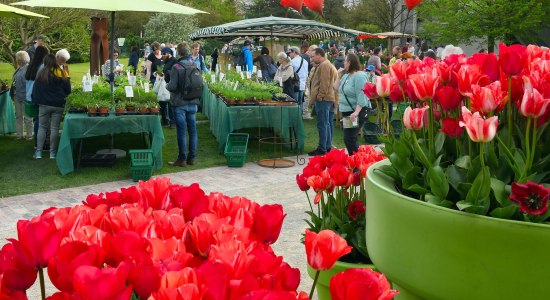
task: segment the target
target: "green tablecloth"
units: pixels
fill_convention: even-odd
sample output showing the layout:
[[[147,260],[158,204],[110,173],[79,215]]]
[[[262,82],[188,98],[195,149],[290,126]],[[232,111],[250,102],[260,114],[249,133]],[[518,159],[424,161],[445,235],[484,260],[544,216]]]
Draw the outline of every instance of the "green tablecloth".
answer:
[[[15,133],[16,129],[16,123],[14,106],[10,96],[9,97],[9,92],[5,92],[0,95],[0,134],[8,134]]]
[[[76,139],[105,135],[124,133],[151,133],[152,137],[151,147],[153,151],[154,166],[157,170],[162,168],[162,146],[164,143],[164,136],[158,115],[132,115],[118,116],[111,114],[107,117],[89,117],[85,114],[73,114],[69,113],[65,117],[56,160],[58,168],[63,176],[74,171],[72,141]]]
[[[302,115],[298,105],[288,106],[228,106],[214,95],[205,87],[202,98],[203,113],[208,117],[210,124],[210,128],[218,143],[220,154],[224,151],[225,144],[228,136],[233,131],[245,128],[273,128],[278,135],[283,138],[283,141],[289,145],[292,138],[297,138],[298,149],[301,153],[304,147],[305,133],[302,121]],[[297,135],[295,137],[291,136],[293,134]]]

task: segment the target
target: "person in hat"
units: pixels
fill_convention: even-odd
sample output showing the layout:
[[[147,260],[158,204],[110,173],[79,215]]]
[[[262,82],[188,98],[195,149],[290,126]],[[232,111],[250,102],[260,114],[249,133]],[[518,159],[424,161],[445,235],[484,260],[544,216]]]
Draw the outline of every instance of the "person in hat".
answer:
[[[253,59],[252,50],[253,46],[251,41],[249,40],[245,40],[242,47],[240,56],[241,55],[242,55],[244,59],[244,67],[243,71],[252,71],[253,69]]]
[[[366,73],[367,81],[371,83],[376,83],[376,76],[375,71],[376,69],[374,65],[368,65],[366,69]]]
[[[33,58],[37,47],[39,46],[43,46],[47,48],[47,47],[50,42],[49,38],[47,36],[43,35],[39,35],[36,39],[34,43],[27,49],[27,54],[28,52],[31,62]]]

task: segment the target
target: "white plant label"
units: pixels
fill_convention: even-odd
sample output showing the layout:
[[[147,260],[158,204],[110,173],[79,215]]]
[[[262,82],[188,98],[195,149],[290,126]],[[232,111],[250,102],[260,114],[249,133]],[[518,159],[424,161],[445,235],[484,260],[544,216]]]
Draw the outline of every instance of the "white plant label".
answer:
[[[224,73],[220,73],[219,76],[220,76],[219,79],[221,81],[224,79],[225,75]]]
[[[125,91],[127,99],[128,98],[132,98],[134,97],[133,88],[132,86],[125,86]]]
[[[98,84],[98,76],[96,75],[94,75],[92,80],[93,84]]]
[[[244,80],[244,73],[241,72],[240,75],[242,80],[243,78]]]
[[[258,78],[262,78],[262,71],[260,70],[257,71],[257,76]]]
[[[231,69],[231,64],[228,64],[227,67],[227,71],[230,71]]]
[[[144,85],[144,89],[146,93],[149,93],[150,92],[150,88],[149,83],[145,83]],[[135,77],[134,75],[134,79],[135,81]]]
[[[257,71],[257,66],[254,65],[253,68],[252,73],[256,73]]]
[[[283,84],[282,77],[280,77],[278,78],[279,82],[279,84],[282,88],[283,86]]]
[[[235,84],[233,88],[234,92],[237,88],[239,83],[238,81],[236,82],[235,83]]]
[[[241,66],[236,66],[236,70],[238,73],[242,72]]]
[[[130,85],[135,86],[136,84],[136,76],[129,76],[128,79]]]
[[[216,76],[214,75],[212,76],[211,77],[211,82],[214,84],[216,81]]]
[[[84,79],[83,82],[83,91],[86,92],[92,92],[92,81],[88,79]]]
[[[246,72],[246,75],[247,79],[251,79],[252,75],[251,72]]]

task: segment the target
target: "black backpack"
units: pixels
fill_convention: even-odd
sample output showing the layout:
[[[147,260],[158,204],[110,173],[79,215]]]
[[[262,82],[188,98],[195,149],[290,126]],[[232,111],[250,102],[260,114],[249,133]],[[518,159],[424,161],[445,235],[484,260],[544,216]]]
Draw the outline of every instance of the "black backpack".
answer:
[[[294,92],[300,92],[300,79],[298,73],[301,69],[303,65],[304,59],[302,58],[301,62],[298,69],[295,72],[294,70],[294,75],[292,80],[292,84]]]
[[[237,58],[235,65],[237,66],[241,66],[241,70],[244,71],[245,60],[244,56],[244,52],[243,53],[242,50]]]
[[[191,100],[196,99],[201,97],[203,91],[204,83],[201,70],[192,62],[180,62],[175,66],[178,71],[183,68],[184,72],[182,90],[182,98],[185,100]]]

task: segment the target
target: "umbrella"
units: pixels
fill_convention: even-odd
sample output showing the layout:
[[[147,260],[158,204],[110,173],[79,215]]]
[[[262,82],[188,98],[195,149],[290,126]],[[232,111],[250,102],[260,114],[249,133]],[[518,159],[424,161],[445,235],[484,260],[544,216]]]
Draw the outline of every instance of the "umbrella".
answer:
[[[302,19],[285,18],[270,16],[243,20],[205,28],[199,30],[189,36],[191,40],[210,38],[222,38],[233,39],[237,37],[248,36],[264,36],[307,39],[319,39],[343,35],[356,36],[356,31],[312,20]]]
[[[29,0],[11,4],[35,7],[75,8],[107,11],[111,11],[111,44],[110,53],[111,73],[109,76],[111,83],[111,94],[113,90],[114,80],[114,62],[113,58],[115,38],[114,36],[115,14],[118,11],[135,11],[158,12],[182,14],[186,14],[207,13],[190,7],[189,7],[166,1],[160,0],[88,0]]]
[[[0,17],[35,17],[48,18],[50,17],[46,16],[29,11],[3,4],[0,4]]]

